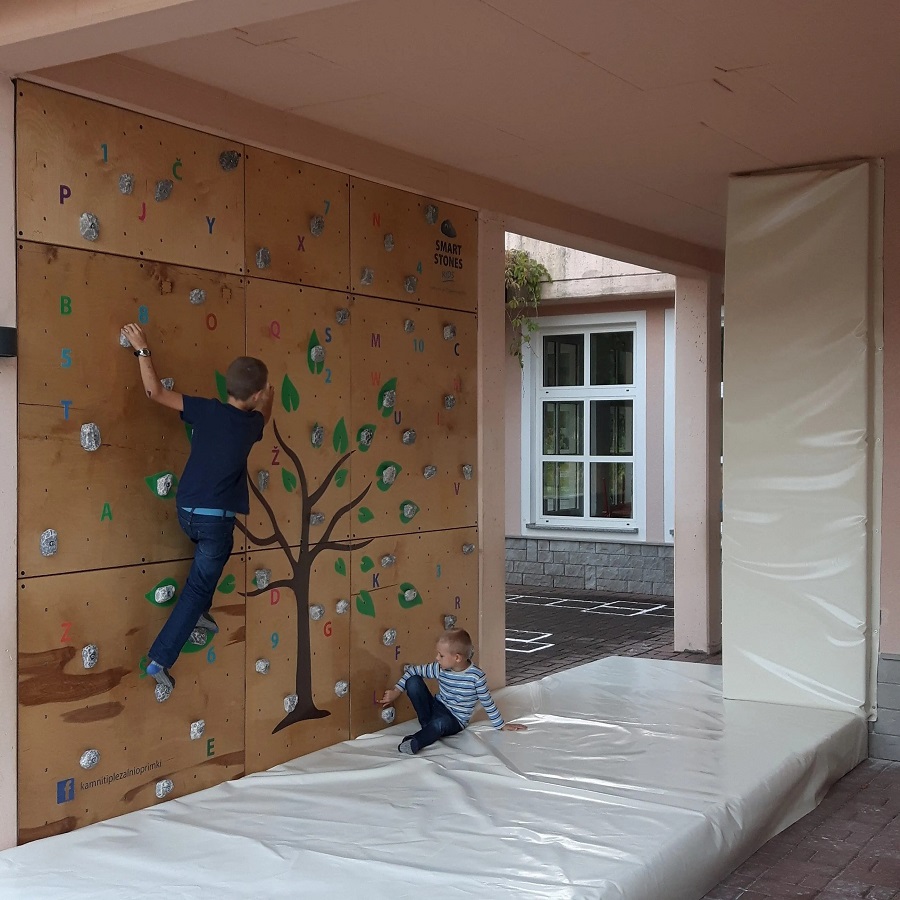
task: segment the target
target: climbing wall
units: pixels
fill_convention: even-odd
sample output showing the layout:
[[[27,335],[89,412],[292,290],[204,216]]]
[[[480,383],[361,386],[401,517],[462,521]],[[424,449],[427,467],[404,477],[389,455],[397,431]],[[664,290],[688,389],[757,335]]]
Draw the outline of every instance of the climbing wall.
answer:
[[[409,663],[431,661],[436,637],[450,623],[476,629],[478,606],[474,213],[106,105],[21,82],[17,86],[19,383],[19,800],[21,841],[58,833],[256,771],[412,715],[406,700],[385,711],[375,702]],[[131,320],[144,324],[158,374],[175,391],[227,400],[223,374],[232,358],[245,353],[265,359],[276,394],[272,420],[247,462],[252,511],[237,521],[234,552],[213,597],[220,634],[195,631],[173,669],[177,689],[166,698],[145,673],[147,649],[180,595],[194,549],[177,524],[175,496],[192,435],[175,413],[145,399],[135,358],[120,342],[120,327]]]

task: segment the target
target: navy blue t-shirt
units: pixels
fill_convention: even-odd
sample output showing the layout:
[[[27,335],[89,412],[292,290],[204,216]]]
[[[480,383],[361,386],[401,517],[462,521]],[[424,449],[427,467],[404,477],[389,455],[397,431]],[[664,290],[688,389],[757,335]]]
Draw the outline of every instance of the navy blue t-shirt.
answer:
[[[263,416],[258,410],[245,411],[213,399],[184,395],[181,419],[193,426],[191,452],[177,489],[177,504],[181,507],[199,507],[229,510],[245,514],[249,513],[249,496],[247,482],[247,459],[253,444],[261,439],[265,424]]]

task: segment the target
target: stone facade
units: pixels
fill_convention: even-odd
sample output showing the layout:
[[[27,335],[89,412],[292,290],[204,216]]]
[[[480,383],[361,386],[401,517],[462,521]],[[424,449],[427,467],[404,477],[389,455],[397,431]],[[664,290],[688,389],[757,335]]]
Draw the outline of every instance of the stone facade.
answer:
[[[878,719],[869,723],[869,755],[874,758],[895,761],[900,761],[900,655],[883,653],[879,656],[876,699]]]
[[[673,546],[666,545],[506,537],[506,581],[508,585],[529,588],[577,589],[639,594],[671,598],[674,594],[674,571]]]

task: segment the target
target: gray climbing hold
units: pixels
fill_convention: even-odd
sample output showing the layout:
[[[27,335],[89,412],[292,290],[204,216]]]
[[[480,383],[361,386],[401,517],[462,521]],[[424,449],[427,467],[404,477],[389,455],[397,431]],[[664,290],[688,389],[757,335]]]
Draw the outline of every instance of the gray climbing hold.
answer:
[[[220,153],[219,158],[219,166],[225,171],[232,171],[238,167],[241,156],[240,152],[233,150],[227,150]]]
[[[192,305],[201,305],[206,301],[207,297],[206,291],[204,289],[196,288],[191,290],[189,296],[189,300]]]
[[[390,485],[394,483],[397,475],[397,470],[395,466],[387,466],[382,472],[381,479],[383,484]]]
[[[264,568],[256,569],[254,574],[257,588],[264,589],[268,586],[271,580],[272,573],[270,569]]]
[[[462,553],[465,555],[469,555],[473,553],[475,549],[475,545],[471,543],[467,543],[462,545]]]
[[[324,444],[325,432],[324,427],[320,424],[316,424],[313,428],[311,434],[311,443],[313,447],[320,447]]]
[[[268,268],[271,263],[271,255],[269,249],[264,246],[257,251],[255,259],[257,268],[261,270]]]
[[[208,634],[207,629],[198,627],[192,630],[187,641],[194,646],[202,647],[206,645]]]
[[[440,228],[441,232],[446,236],[450,238],[457,238],[457,232],[451,221],[448,218],[442,221]]]
[[[58,532],[53,529],[47,529],[40,535],[40,551],[42,556],[47,557],[55,555],[58,550]]]
[[[79,221],[79,229],[82,236],[85,240],[92,241],[96,241],[99,237],[99,222],[97,218],[93,213],[85,212],[81,214]]]
[[[260,492],[264,492],[268,488],[270,473],[266,470],[259,470],[257,473],[257,485]]]
[[[403,444],[407,445],[411,445],[415,443],[417,436],[415,430],[411,429],[406,429],[402,434],[401,439]]]
[[[338,615],[342,615],[347,613],[350,608],[350,604],[349,600],[345,599],[341,599],[337,602],[335,610]]]
[[[429,203],[425,208],[424,214],[427,222],[432,225],[436,224],[438,216],[438,206]]]
[[[199,739],[204,735],[205,729],[205,720],[201,719],[191,723],[190,728],[190,740],[194,741]]]
[[[385,631],[382,636],[382,641],[385,646],[392,646],[396,643],[397,637],[397,633],[395,629],[392,628]]]
[[[176,590],[175,586],[168,584],[157,588],[154,593],[154,601],[158,604],[162,604],[167,602],[175,596]]]
[[[173,483],[173,478],[172,474],[167,474],[158,478],[156,484],[156,491],[158,496],[162,497],[168,495],[171,490]]]
[[[448,324],[443,327],[442,337],[446,341],[453,340],[456,336],[457,332],[455,326],[452,324]]]
[[[296,694],[286,695],[283,702],[284,709],[286,713],[290,713],[294,711],[298,704],[298,695]]]
[[[321,512],[313,511],[310,515],[309,521],[311,526],[318,526],[324,524],[325,519],[325,515]]]
[[[453,409],[456,403],[456,399],[454,395],[444,395],[444,408],[448,410]]]
[[[450,269],[446,269],[441,272],[442,281],[447,282],[451,282],[455,280],[455,274],[454,270]]]
[[[97,451],[101,444],[101,438],[99,428],[95,423],[82,424],[80,431],[80,443],[82,448],[89,452]]]
[[[437,473],[437,467],[433,465],[427,465],[423,470],[423,475],[425,479],[430,479],[434,477]]]
[[[382,710],[380,715],[382,719],[385,723],[390,724],[394,721],[396,714],[394,707],[387,707]]]
[[[175,382],[174,378],[170,377],[165,378],[161,379],[161,384],[166,391],[172,391],[174,387]]]
[[[162,779],[155,784],[155,794],[158,799],[163,799],[174,790],[174,783],[172,779]]]
[[[404,331],[407,333],[413,333],[415,330],[415,322],[411,319],[406,319],[404,322]]]
[[[392,566],[396,561],[396,556],[392,554],[387,554],[381,557],[380,561],[381,567],[386,568]]]
[[[404,591],[404,601],[407,603],[411,603],[419,597],[417,590],[411,588]]]
[[[134,185],[134,175],[130,173],[124,173],[119,176],[118,187],[121,194],[126,195],[130,195],[133,193]]]
[[[374,270],[369,267],[365,267],[362,271],[359,283],[365,286],[371,285],[374,281]]]
[[[416,276],[409,275],[405,277],[404,282],[404,288],[406,292],[411,294],[416,292],[417,284],[418,280]]]
[[[325,349],[320,345],[316,345],[310,349],[309,355],[311,360],[315,363],[322,363],[325,359]]]
[[[420,508],[414,503],[410,502],[403,505],[402,511],[403,515],[406,519],[412,519],[416,515]]]
[[[394,242],[394,238],[392,233],[388,233],[384,235],[384,247],[385,251],[389,252],[393,251],[395,245]]]
[[[125,333],[122,329],[119,336],[119,345],[123,348],[129,348],[132,346],[129,339]]]
[[[382,402],[383,409],[389,409],[394,407],[396,400],[396,390],[389,390],[384,392]]]
[[[313,236],[319,236],[325,231],[325,218],[320,215],[314,215],[310,220],[310,231]]]
[[[444,616],[443,620],[444,630],[451,630],[455,628],[457,624],[457,616],[450,614]]]
[[[346,696],[349,691],[349,682],[342,680],[335,682],[334,691],[336,696],[340,698]]]
[[[359,443],[364,446],[370,446],[372,442],[374,436],[374,432],[370,429],[367,428],[362,430],[359,435]]]
[[[156,684],[154,692],[156,701],[159,703],[165,702],[171,696],[172,690],[169,686],[161,684]]]
[[[95,767],[99,763],[100,755],[99,751],[95,749],[88,749],[80,757],[79,763],[82,768],[87,770]]]
[[[172,190],[174,186],[173,181],[166,179],[157,182],[154,195],[156,202],[162,202],[166,200],[170,197]]]
[[[335,317],[338,324],[342,325],[349,321],[350,317],[350,310],[346,308],[339,308],[336,312]]]
[[[462,473],[465,480],[471,480],[473,476],[473,466],[470,464],[463,464],[462,467]]]
[[[319,620],[325,615],[325,610],[323,606],[319,604],[313,604],[309,606],[309,613],[310,617],[314,622]]]
[[[270,661],[264,658],[256,659],[255,666],[255,670],[258,674],[265,675],[269,673],[270,667]]]
[[[82,657],[83,667],[86,669],[90,669],[97,665],[99,658],[99,654],[98,647],[94,644],[88,644],[82,650]]]

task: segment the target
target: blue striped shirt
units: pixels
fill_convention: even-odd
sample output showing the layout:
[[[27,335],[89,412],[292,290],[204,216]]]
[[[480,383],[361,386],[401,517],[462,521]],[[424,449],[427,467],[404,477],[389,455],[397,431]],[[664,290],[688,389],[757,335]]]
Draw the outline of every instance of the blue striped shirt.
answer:
[[[475,665],[471,665],[462,672],[441,669],[439,663],[433,662],[429,664],[409,666],[396,685],[396,689],[403,690],[410,675],[418,675],[427,679],[437,679],[439,688],[436,698],[450,710],[463,727],[467,726],[476,706],[476,702],[480,702],[494,727],[500,729],[505,723],[491,696],[486,683],[485,673]]]

